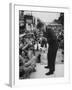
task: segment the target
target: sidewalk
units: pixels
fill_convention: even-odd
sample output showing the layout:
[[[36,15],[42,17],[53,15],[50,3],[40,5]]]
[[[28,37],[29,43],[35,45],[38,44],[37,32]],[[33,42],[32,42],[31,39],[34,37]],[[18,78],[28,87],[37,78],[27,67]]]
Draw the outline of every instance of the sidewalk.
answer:
[[[54,74],[52,75],[45,76],[47,75],[44,74],[50,70],[44,68],[45,65],[39,64],[37,62],[36,68],[36,72],[33,72],[30,76],[30,78],[45,78],[58,77],[63,77],[64,75],[64,64],[56,64],[55,69],[56,67]]]

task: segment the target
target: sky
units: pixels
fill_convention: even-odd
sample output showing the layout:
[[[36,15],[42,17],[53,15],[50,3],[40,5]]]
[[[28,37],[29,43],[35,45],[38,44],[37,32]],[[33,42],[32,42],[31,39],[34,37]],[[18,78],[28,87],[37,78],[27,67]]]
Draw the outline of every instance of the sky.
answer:
[[[55,19],[58,19],[60,15],[60,13],[52,12],[33,12],[25,11],[24,14],[33,13],[31,14],[37,18],[41,19],[42,21],[46,23],[51,22]]]

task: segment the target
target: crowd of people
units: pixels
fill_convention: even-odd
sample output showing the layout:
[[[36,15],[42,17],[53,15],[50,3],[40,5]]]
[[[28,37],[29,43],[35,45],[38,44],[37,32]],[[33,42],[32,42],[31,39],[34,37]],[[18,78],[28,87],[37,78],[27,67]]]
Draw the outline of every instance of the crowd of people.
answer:
[[[41,55],[42,49],[44,52],[43,47],[48,48],[47,44],[48,45],[47,39],[43,37],[43,32],[41,31],[40,33],[34,32],[36,31],[30,32],[31,31],[27,32],[29,31],[25,32],[19,36],[19,77],[20,79],[24,79],[29,78],[31,73],[34,72],[36,72],[36,63],[40,63],[41,61]],[[64,40],[63,32],[61,32],[57,39],[58,43],[58,48],[61,48],[63,51],[62,53],[64,53]],[[36,53],[37,51],[37,55]],[[46,66],[45,68],[47,68]],[[53,42],[52,43],[53,45]]]
[[[35,72],[36,70],[36,63],[40,63],[41,55],[41,53],[40,53],[42,50],[41,46],[42,48],[45,44],[45,47],[47,47],[47,43],[45,39],[40,37],[42,37],[42,35],[40,35],[40,36],[35,33],[37,32],[30,33],[32,32],[25,32],[25,33],[20,35],[19,38],[19,70],[20,68],[19,73],[19,77],[22,78],[28,78],[29,77],[31,72]]]

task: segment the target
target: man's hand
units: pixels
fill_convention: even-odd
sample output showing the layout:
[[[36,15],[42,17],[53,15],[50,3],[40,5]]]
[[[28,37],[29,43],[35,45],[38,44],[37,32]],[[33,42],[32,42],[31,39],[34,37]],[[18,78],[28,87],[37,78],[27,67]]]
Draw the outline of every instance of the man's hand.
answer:
[[[43,39],[47,41],[47,38],[43,37]]]

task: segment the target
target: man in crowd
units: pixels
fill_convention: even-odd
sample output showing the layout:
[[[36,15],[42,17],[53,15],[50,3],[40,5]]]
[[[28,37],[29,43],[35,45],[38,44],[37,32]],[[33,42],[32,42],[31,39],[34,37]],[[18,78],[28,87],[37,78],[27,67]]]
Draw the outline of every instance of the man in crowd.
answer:
[[[57,38],[55,33],[51,28],[47,26],[48,27],[44,27],[42,28],[43,30],[43,35],[46,39],[47,37],[47,42],[49,45],[47,57],[48,62],[46,67],[45,65],[45,68],[49,68],[49,72],[46,73],[46,75],[50,75],[54,73],[55,69],[55,63],[56,55],[58,47],[58,45]]]

